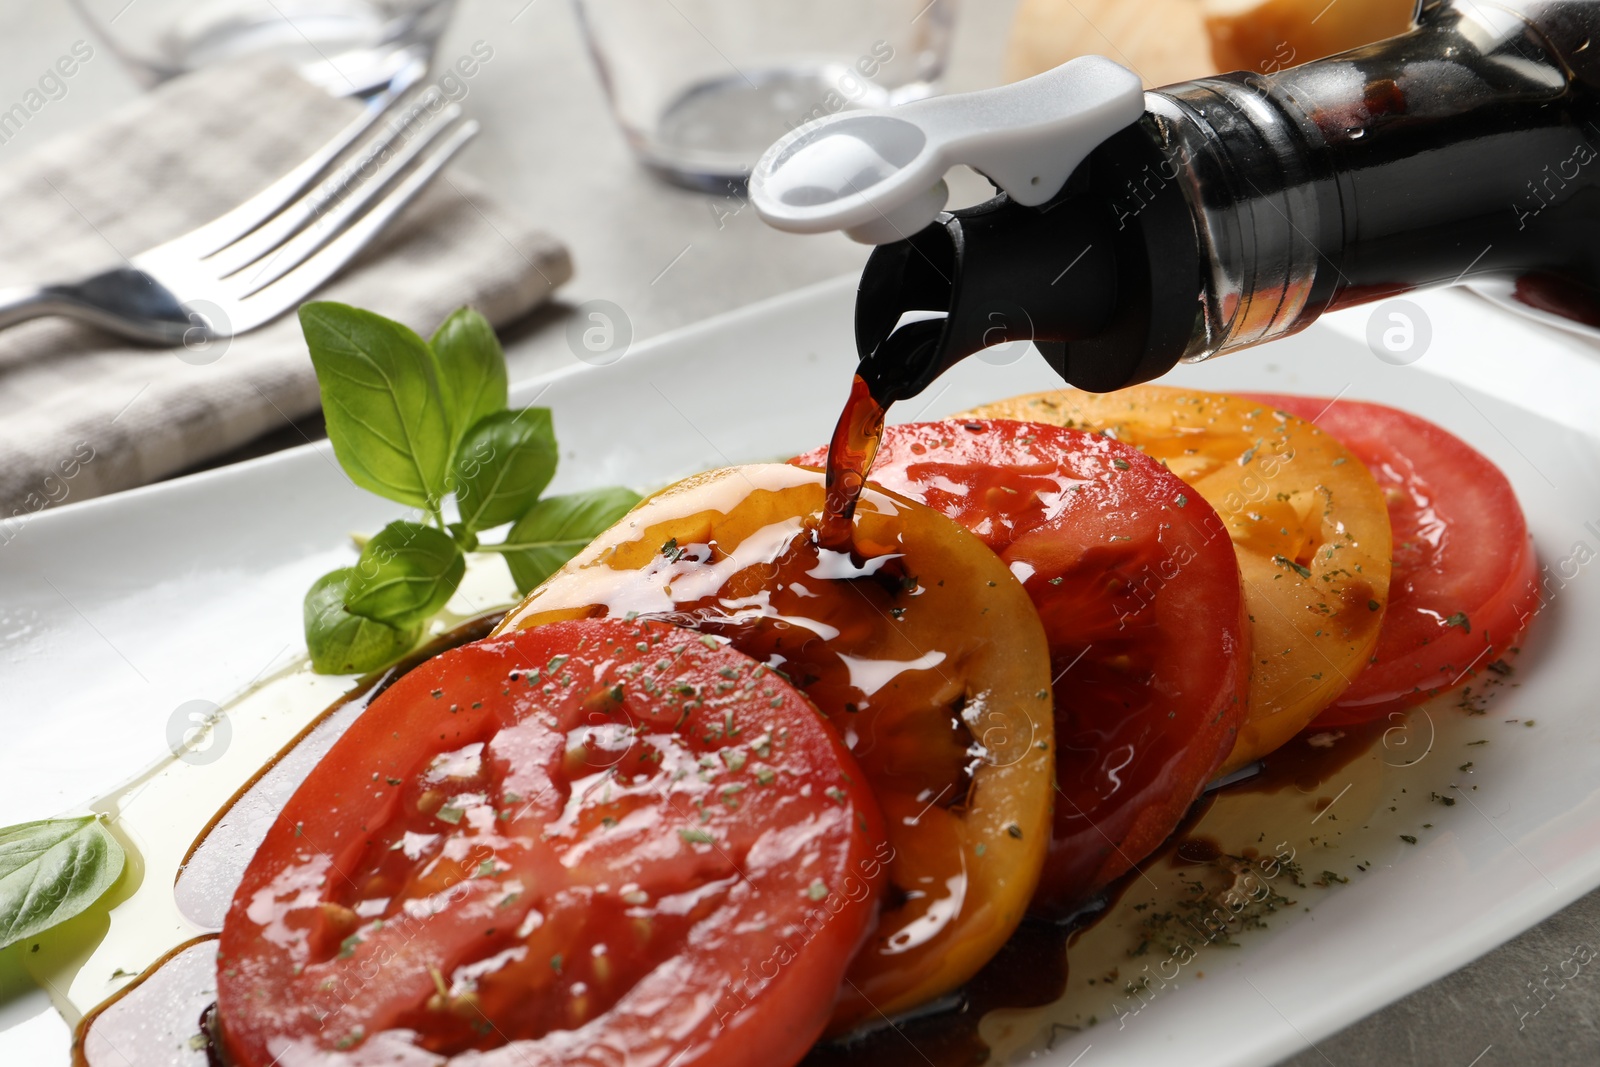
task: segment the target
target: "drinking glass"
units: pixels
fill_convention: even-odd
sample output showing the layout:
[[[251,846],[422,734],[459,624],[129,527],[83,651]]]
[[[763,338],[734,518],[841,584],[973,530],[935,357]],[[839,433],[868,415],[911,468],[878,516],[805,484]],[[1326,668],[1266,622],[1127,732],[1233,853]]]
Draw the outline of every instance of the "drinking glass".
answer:
[[[614,115],[635,152],[645,164],[671,181],[718,193],[739,188],[763,150],[794,126],[848,108],[879,108],[933,95],[945,71],[956,0],[573,0]]]
[[[380,87],[413,58],[429,58],[453,10],[454,0],[98,0],[73,0],[74,6],[142,83],[149,85],[198,68],[267,52],[297,64],[304,75],[336,94],[362,94]]]

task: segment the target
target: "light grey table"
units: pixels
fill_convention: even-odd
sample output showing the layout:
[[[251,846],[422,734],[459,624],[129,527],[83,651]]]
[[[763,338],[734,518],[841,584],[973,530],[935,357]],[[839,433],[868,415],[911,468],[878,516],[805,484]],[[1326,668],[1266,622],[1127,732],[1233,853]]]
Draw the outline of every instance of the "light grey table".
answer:
[[[570,244],[577,272],[556,303],[510,330],[509,354],[514,378],[551,370],[574,358],[566,343],[564,318],[579,302],[606,298],[623,308],[639,340],[774,295],[861,268],[866,250],[837,235],[797,238],[769,230],[736,199],[720,200],[668,187],[650,178],[635,164],[608,113],[568,4],[560,0],[465,0],[440,49],[440,60],[450,61],[481,39],[496,51],[471,84],[465,107],[483,123],[484,134],[458,163]],[[1370,1064],[1460,1067],[1512,1064],[1600,1064],[1600,988],[1587,973],[1566,986],[1539,1014],[1520,1021],[1517,1012],[1532,984],[1553,973],[1577,943],[1600,943],[1600,894],[1592,894],[1487,956],[1285,1061],[1292,1067]],[[44,70],[86,32],[62,0],[40,4],[0,3],[0,109],[21,98]],[[101,51],[28,125],[0,145],[0,153],[19,153],[114,106],[136,88],[109,52]],[[998,83],[1006,31],[1017,0],[967,0],[961,16],[949,87],[960,91]],[[988,187],[970,174],[956,183],[956,202],[975,202]],[[301,443],[301,429],[287,428],[255,450]]]

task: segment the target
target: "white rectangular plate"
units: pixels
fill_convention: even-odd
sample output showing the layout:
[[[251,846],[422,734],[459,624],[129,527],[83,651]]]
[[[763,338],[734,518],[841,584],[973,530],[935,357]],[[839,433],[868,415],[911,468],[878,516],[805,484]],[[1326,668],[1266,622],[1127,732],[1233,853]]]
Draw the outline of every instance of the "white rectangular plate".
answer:
[[[1148,1064],[1179,1050],[1188,1064],[1267,1064],[1466,963],[1600,884],[1600,793],[1593,782],[1600,721],[1588,711],[1600,686],[1600,661],[1588,636],[1600,632],[1600,589],[1585,565],[1600,548],[1600,444],[1588,426],[1600,404],[1600,363],[1583,339],[1512,318],[1461,292],[1413,297],[1431,323],[1432,345],[1420,362],[1402,368],[1379,361],[1366,346],[1367,310],[1339,313],[1291,340],[1178,371],[1167,380],[1209,389],[1290,391],[1386,401],[1437,421],[1494,459],[1516,486],[1549,576],[1550,597],[1519,661],[1518,688],[1499,699],[1490,721],[1537,714],[1538,729],[1496,732],[1492,765],[1476,776],[1475,806],[1449,809],[1447,832],[1378,858],[1365,878],[1320,897],[1308,918],[1268,932],[1140,1013],[1136,1026],[1099,1025],[1059,1041],[1043,1060],[1066,1065],[1093,1044],[1095,1064]],[[174,709],[197,698],[222,704],[263,675],[302,654],[300,599],[313,577],[352,558],[348,533],[375,530],[399,511],[347,482],[325,442],[148,488],[48,511],[24,523],[0,549],[0,677],[4,677],[4,773],[0,777],[0,825],[49,816],[103,793],[164,757]],[[851,381],[854,279],[842,279],[661,337],[606,368],[581,365],[514,389],[514,401],[552,406],[563,455],[556,491],[619,482],[644,490],[706,467],[783,457],[825,441]],[[66,1062],[67,1030],[6,954],[0,954],[0,1062],[47,1065]],[[976,403],[1060,384],[1034,355],[1003,367],[973,359],[893,414],[897,420],[945,415]]]

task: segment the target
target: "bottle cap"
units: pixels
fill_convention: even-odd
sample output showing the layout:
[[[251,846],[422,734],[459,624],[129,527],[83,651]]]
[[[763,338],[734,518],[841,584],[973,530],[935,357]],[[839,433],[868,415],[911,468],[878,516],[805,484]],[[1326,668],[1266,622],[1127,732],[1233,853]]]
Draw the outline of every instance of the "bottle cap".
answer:
[[[962,163],[981,172],[1018,203],[1035,207],[1055,197],[1080,162],[1109,136],[1138,120],[1144,110],[1142,82],[1136,73],[1102,56],[1084,56],[1024,81],[988,90],[931,98],[888,109],[840,112],[797,128],[768,148],[750,177],[750,197],[762,219],[776,228],[803,234],[842,230],[862,243],[883,244],[908,238],[931,223],[949,199],[944,173]]]

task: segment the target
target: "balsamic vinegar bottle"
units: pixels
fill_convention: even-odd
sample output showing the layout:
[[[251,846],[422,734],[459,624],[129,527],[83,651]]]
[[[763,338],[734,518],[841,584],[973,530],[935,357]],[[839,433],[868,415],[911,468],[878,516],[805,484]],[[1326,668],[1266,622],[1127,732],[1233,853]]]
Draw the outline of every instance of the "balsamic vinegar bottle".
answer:
[[[990,344],[1027,336],[1068,382],[1100,392],[1156,377],[1174,366],[1296,333],[1324,312],[1424,287],[1465,282],[1567,320],[1600,325],[1600,0],[1425,0],[1408,34],[1273,74],[1232,73],[1145,92],[1143,116],[1099,144],[1049,203],[1029,208],[1004,195],[969,210],[941,214],[926,230],[876,249],[863,274],[856,322],[863,377],[883,402],[916,394],[952,363]]]
[[[1600,38],[1600,2],[1436,3],[1423,5],[1416,30],[1397,38],[1274,74],[1208,78],[1149,94],[1147,127],[1166,156],[1182,158],[1198,235],[1208,255],[1203,277],[1204,332],[1192,336],[1184,357],[1207,356],[1295,332],[1326,311],[1419,288],[1486,276],[1513,278],[1527,301],[1600,326],[1600,167],[1593,167],[1600,147],[1600,50],[1591,52],[1591,34]]]

